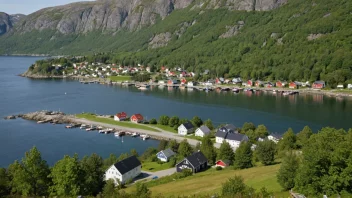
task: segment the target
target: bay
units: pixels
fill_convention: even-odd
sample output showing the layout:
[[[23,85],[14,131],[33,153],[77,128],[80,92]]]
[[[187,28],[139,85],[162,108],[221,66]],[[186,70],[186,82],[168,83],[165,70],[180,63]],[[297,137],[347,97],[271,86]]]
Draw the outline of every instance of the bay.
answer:
[[[347,129],[352,127],[350,122],[352,115],[352,100],[348,98],[344,99],[319,95],[306,95],[280,96],[264,92],[250,93],[246,92],[237,94],[230,92],[203,92],[178,89],[159,88],[155,87],[147,91],[141,91],[133,87],[125,87],[94,84],[84,84],[71,80],[34,80],[15,76],[26,71],[29,66],[42,57],[0,57],[0,117],[9,115],[40,110],[60,110],[67,113],[95,112],[101,114],[114,114],[123,110],[129,114],[140,113],[148,119],[157,118],[161,115],[177,116],[188,118],[198,115],[204,120],[210,118],[215,125],[231,123],[239,127],[245,122],[251,122],[266,125],[271,132],[278,133],[284,133],[290,126],[296,133],[308,124],[314,131],[327,126]],[[139,152],[150,146],[157,146],[157,141],[140,142],[132,139],[130,144],[125,144],[118,150],[118,142],[110,136],[101,136],[73,130],[71,131],[63,129],[63,126],[39,125],[32,122],[21,120],[10,121],[0,120],[0,166],[5,166],[14,160],[22,157],[24,152],[34,145],[41,145],[43,155],[50,164],[61,158],[65,154],[71,154],[76,152],[81,156],[95,152],[105,157],[112,153],[128,152],[132,148],[136,148]],[[51,141],[61,142],[61,147],[51,143]],[[51,159],[47,156],[56,156]],[[99,139],[99,143],[94,141]]]

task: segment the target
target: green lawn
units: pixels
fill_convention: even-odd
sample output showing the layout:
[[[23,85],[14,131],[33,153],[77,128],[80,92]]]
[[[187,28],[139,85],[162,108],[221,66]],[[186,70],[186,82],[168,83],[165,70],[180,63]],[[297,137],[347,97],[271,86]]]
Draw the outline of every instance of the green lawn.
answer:
[[[131,76],[110,76],[109,79],[114,82],[131,81]]]
[[[151,125],[154,126],[162,130],[174,133],[177,133],[177,130],[174,130],[174,128],[167,125],[155,124],[157,125]]]
[[[220,194],[222,184],[227,181],[227,179],[238,175],[243,177],[246,184],[256,189],[256,190],[260,190],[262,187],[266,187],[269,191],[273,192],[276,197],[283,197],[285,198],[289,196],[288,192],[282,192],[281,188],[276,179],[276,173],[280,167],[280,163],[276,165],[256,167],[248,169],[240,170],[234,170],[231,168],[229,168],[219,171],[214,170],[213,168],[204,172],[198,173],[192,176],[167,183],[154,186],[150,187],[153,195],[161,194],[167,196],[179,196],[202,195],[217,193]],[[134,190],[133,186],[126,189],[126,192],[130,192]]]
[[[169,164],[170,163],[165,163],[159,164],[156,162],[143,162],[142,165],[142,170],[150,172],[154,172],[162,170],[170,169],[171,168]]]
[[[125,127],[139,129],[147,130],[156,132],[160,132],[159,130],[152,128],[142,124],[136,124],[131,122],[125,121],[120,122],[116,121],[111,118],[104,118],[98,117],[92,114],[87,114],[87,113],[85,114],[77,114],[76,117],[78,118],[82,118],[93,121],[102,123],[111,124],[113,125]]]

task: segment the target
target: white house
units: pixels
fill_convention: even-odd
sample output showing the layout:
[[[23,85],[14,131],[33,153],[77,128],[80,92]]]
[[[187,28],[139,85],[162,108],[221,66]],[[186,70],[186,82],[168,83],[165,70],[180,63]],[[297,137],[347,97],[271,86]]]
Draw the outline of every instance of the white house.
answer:
[[[347,88],[350,89],[352,89],[352,84],[348,84]]]
[[[165,83],[165,81],[161,80],[160,81],[159,79],[158,84],[164,85]]]
[[[229,124],[225,126],[218,129],[216,135],[215,134],[216,139],[216,143],[220,143],[221,145],[224,141],[228,142],[233,149],[237,149],[239,146],[241,142],[250,140],[249,139],[248,136],[238,133],[239,132],[235,129],[237,128],[231,124]]]
[[[105,173],[105,179],[106,181],[110,179],[112,179],[116,185],[118,185],[118,181],[123,184],[127,181],[136,177],[141,174],[141,162],[134,156],[132,156],[127,158],[112,165]]]
[[[191,81],[187,83],[187,86],[192,87],[196,85],[196,82]]]
[[[344,89],[344,85],[340,84],[336,86],[338,87],[336,88],[340,89]]]
[[[178,134],[181,135],[186,135],[192,132],[194,128],[193,124],[189,122],[182,124],[178,127]]]
[[[250,139],[247,136],[239,133],[227,133],[226,138],[225,136],[225,141],[229,143],[232,148],[237,149],[240,145],[240,143],[244,141],[248,141]]]
[[[169,161],[170,158],[176,154],[169,148],[164,150],[163,150],[157,153],[156,155],[159,160],[165,162]]]
[[[272,134],[268,136],[268,139],[276,143],[278,143],[281,138],[282,140],[282,136],[274,134]]]
[[[201,127],[197,128],[195,132],[195,136],[202,137],[203,137],[210,134],[210,130],[207,126],[203,125]]]

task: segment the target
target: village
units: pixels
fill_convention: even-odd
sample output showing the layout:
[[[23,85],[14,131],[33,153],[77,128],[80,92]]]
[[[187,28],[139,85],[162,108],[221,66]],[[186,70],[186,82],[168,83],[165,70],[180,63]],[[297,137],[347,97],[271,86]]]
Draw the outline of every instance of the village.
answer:
[[[74,63],[72,68],[60,65],[52,65],[57,70],[62,71],[63,76],[68,77],[85,78],[92,79],[97,78],[104,79],[108,79],[107,83],[114,83],[116,77],[121,77],[121,80],[116,80],[129,84],[135,84],[130,80],[124,80],[133,75],[146,73],[152,75],[148,85],[171,86],[188,87],[190,88],[200,86],[205,90],[211,90],[215,87],[220,85],[227,86],[254,88],[267,88],[271,89],[276,88],[299,89],[303,89],[320,90],[326,88],[327,86],[326,82],[322,81],[306,82],[279,80],[275,82],[250,79],[246,80],[243,80],[239,77],[229,78],[219,77],[212,79],[208,77],[211,71],[207,70],[201,73],[188,72],[180,67],[168,68],[166,66],[162,66],[158,69],[151,67],[139,64],[136,66],[125,66],[113,64],[93,63],[84,62],[80,63]],[[352,89],[352,84],[346,84],[340,83],[335,87],[330,87],[330,88],[342,90],[343,89]],[[234,93],[238,91],[238,89],[233,89]],[[204,77],[199,81],[199,76]],[[138,84],[142,84],[137,82],[136,82]]]

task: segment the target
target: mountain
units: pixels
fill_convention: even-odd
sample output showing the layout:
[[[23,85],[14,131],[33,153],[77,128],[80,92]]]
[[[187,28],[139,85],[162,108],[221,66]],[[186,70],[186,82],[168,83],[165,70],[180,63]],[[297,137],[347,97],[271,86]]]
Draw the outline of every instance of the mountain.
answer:
[[[0,36],[8,32],[12,29],[14,25],[22,19],[26,16],[21,14],[9,15],[3,12],[0,12]]]
[[[193,9],[203,7],[207,9],[227,8],[231,10],[269,10],[277,7],[287,1],[285,0],[228,0],[224,1],[210,0],[121,0],[100,0],[93,2],[84,2],[76,3],[50,8],[46,8],[29,15],[17,29],[18,32],[29,32],[35,30],[44,30],[46,29],[55,30],[63,34],[80,33],[85,33],[97,30],[105,32],[114,32],[123,29],[131,31],[155,24],[158,20],[162,20],[175,10],[179,9],[183,9],[191,5]]]

